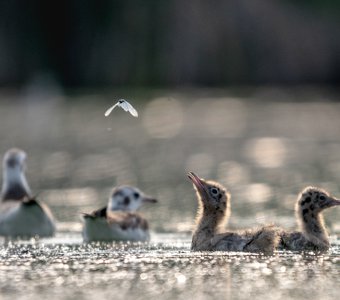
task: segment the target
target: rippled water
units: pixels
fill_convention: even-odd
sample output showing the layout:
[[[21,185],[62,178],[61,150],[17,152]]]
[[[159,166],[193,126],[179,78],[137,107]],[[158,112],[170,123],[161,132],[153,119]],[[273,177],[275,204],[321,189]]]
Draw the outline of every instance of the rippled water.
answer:
[[[104,94],[84,93],[67,97],[55,91],[53,95],[42,90],[30,88],[20,93],[0,92],[0,153],[13,146],[22,147],[28,154],[28,179],[33,191],[50,206],[58,221],[58,234],[55,238],[38,241],[0,241],[0,282],[1,298],[84,298],[147,299],[151,298],[174,299],[217,299],[221,298],[242,299],[288,299],[337,299],[340,291],[339,284],[340,243],[337,237],[340,231],[340,210],[336,208],[326,213],[326,221],[332,236],[332,250],[322,255],[280,252],[271,257],[230,253],[190,253],[190,231],[193,227],[196,205],[193,189],[185,174],[191,169],[203,177],[215,179],[226,185],[232,193],[232,207],[231,228],[241,228],[271,221],[291,229],[295,226],[293,209],[297,193],[306,185],[322,186],[340,198],[340,103],[334,102],[338,96],[327,91],[303,90],[261,90],[241,92],[203,90],[179,93],[158,91],[122,91]],[[159,199],[159,204],[143,208],[142,212],[150,221],[153,234],[151,244],[82,244],[80,214],[105,205],[111,188],[118,184],[133,184]],[[119,109],[106,119],[103,114],[117,96],[129,98],[141,115],[137,120]]]
[[[82,244],[78,238],[69,235],[39,242],[11,243],[0,248],[0,287],[3,299],[23,298],[28,299],[46,298],[53,299],[72,299],[76,298],[89,299],[101,297],[119,299],[155,299],[160,297],[164,299],[277,299],[337,299],[340,291],[339,285],[340,246],[338,242],[328,254],[316,255],[312,253],[296,254],[285,252],[279,252],[272,256],[266,256],[235,253],[196,253],[189,250],[190,240],[188,236],[177,234],[154,234],[154,241],[149,244]]]

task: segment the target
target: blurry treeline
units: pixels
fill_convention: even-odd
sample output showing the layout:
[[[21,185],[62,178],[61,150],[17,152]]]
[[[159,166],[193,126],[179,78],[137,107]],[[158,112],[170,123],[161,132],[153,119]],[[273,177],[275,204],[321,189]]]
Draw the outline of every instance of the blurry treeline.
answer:
[[[0,5],[0,85],[19,86],[39,77],[47,75],[66,87],[85,86],[163,86],[186,85],[224,86],[233,84],[286,83],[321,83],[338,84],[340,76],[340,1],[332,0],[287,1],[271,0],[215,0],[211,1],[185,0],[66,0],[55,1],[35,0],[1,0]]]

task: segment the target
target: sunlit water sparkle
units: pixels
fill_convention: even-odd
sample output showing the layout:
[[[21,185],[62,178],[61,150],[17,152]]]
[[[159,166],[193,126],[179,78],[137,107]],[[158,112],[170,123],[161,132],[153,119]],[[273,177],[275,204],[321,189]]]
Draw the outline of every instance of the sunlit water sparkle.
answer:
[[[159,297],[163,299],[204,299],[208,297],[212,299],[228,298],[243,299],[285,299],[290,298],[335,299],[339,292],[339,284],[340,243],[336,242],[328,254],[278,252],[271,256],[256,255],[247,253],[225,253],[221,252],[211,253],[190,252],[190,236],[185,234],[154,234],[153,242],[148,244],[138,243],[99,243],[83,244],[78,235],[62,233],[55,238],[38,241],[13,241],[0,247],[0,288],[3,299],[36,299],[83,298],[102,297],[120,299],[155,299]]]

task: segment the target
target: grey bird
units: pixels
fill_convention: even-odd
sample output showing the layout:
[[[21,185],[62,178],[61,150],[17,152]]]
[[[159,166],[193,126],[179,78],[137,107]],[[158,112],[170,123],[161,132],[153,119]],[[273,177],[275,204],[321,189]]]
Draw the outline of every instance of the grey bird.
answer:
[[[150,237],[148,221],[138,213],[136,212],[140,207],[146,203],[155,203],[158,201],[154,198],[146,195],[136,187],[128,186],[121,186],[114,188],[109,198],[108,205],[100,209],[88,214],[86,213],[83,214],[83,237],[85,242],[98,241],[148,241]]]
[[[14,148],[7,151],[3,160],[3,181],[0,206],[0,235],[7,237],[21,237],[26,238],[39,236],[42,237],[49,237],[54,235],[56,229],[54,219],[50,210],[46,205],[40,202],[33,197],[26,179],[25,170],[26,153],[19,149]]]

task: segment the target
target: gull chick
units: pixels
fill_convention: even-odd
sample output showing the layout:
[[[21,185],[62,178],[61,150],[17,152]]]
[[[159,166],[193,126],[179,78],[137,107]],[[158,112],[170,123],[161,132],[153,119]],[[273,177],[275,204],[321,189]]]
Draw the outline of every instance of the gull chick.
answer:
[[[326,251],[330,248],[329,237],[324,222],[322,213],[325,209],[340,205],[340,200],[332,196],[325,190],[315,187],[307,187],[299,194],[295,208],[296,216],[299,227],[299,231],[290,232],[283,230],[280,231],[281,240],[280,244],[280,248],[289,250],[298,251],[307,250]]]
[[[124,111],[129,112],[132,116],[137,117],[138,117],[138,113],[134,107],[127,101],[123,99],[120,99],[119,101],[107,110],[106,111],[104,115],[105,115],[105,117],[109,116],[112,111],[117,107],[121,107]]]
[[[196,190],[199,205],[196,222],[197,224],[193,234],[192,240],[191,249],[197,251],[233,251],[260,252],[268,254],[272,253],[277,246],[279,239],[276,228],[272,226],[264,226],[260,228],[247,230],[240,232],[232,232],[230,231],[224,232],[224,226],[228,219],[230,214],[230,194],[223,186],[216,182],[202,179],[192,172],[187,175],[192,182]]]
[[[136,212],[144,203],[156,203],[157,200],[146,195],[137,188],[129,186],[121,186],[113,189],[112,193],[108,201],[108,205],[101,209],[95,211],[89,214],[84,214],[83,219],[84,223],[83,232],[83,237],[85,242],[96,241],[148,241],[150,238],[148,221]]]
[[[44,237],[49,237],[54,235],[55,231],[55,225],[52,214],[48,207],[42,203],[40,203],[32,196],[25,174],[25,167],[26,153],[22,150],[13,148],[7,151],[3,160],[3,182],[1,195],[0,212],[0,235],[7,237],[33,237],[37,236]]]

